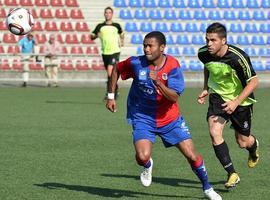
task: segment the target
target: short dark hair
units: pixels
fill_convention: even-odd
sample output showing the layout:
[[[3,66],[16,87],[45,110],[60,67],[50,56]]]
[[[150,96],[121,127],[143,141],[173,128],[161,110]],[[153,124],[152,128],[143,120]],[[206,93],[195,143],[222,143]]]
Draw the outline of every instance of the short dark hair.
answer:
[[[113,10],[112,7],[109,6],[105,8],[104,11],[105,12],[107,10],[111,10],[113,14]]]
[[[206,28],[206,33],[216,33],[218,34],[220,38],[226,38],[227,36],[227,32],[226,28],[223,24],[216,22],[208,26],[207,30]]]
[[[145,36],[145,40],[147,38],[155,38],[161,46],[163,44],[166,45],[166,40],[165,36],[162,32],[158,31],[153,31],[149,33]]]

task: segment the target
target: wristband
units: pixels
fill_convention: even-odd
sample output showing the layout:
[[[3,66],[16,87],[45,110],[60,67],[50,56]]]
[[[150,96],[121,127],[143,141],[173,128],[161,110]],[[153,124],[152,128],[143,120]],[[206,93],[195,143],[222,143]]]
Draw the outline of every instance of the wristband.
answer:
[[[108,93],[107,95],[107,99],[112,100],[114,100],[115,96],[115,93]]]

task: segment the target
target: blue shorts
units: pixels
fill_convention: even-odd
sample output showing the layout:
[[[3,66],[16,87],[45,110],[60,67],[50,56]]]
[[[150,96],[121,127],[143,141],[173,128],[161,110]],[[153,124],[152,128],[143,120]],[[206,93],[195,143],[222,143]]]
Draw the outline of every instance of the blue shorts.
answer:
[[[187,126],[182,116],[181,115],[178,119],[162,127],[153,127],[147,124],[140,122],[134,123],[133,126],[133,141],[134,143],[138,141],[139,140],[146,139],[152,142],[153,143],[155,143],[155,136],[157,135],[161,138],[163,143],[165,147],[169,147],[174,146],[183,141],[189,139],[191,139],[191,135]]]

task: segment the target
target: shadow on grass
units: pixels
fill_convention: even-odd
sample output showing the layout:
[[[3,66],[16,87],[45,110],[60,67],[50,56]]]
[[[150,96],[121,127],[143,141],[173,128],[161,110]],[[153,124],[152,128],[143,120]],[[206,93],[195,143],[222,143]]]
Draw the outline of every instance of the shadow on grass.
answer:
[[[162,177],[153,177],[152,182],[161,184],[166,185],[173,186],[177,186],[189,188],[196,188],[201,189],[201,182],[199,181],[195,181],[188,179],[167,178]],[[101,176],[108,177],[121,178],[125,178],[139,180],[139,176],[128,175],[114,174],[101,174]],[[217,185],[224,184],[224,181],[212,182],[211,181],[209,182],[213,185]],[[216,191],[223,192],[228,192],[228,190],[226,189],[217,189],[215,188]]]
[[[49,104],[84,104],[99,105],[104,104],[102,101],[98,102],[87,102],[71,101],[64,101],[58,100],[60,101],[54,100],[46,100],[45,102]]]
[[[88,186],[75,185],[71,185],[59,183],[54,183],[52,182],[50,183],[34,184],[35,186],[42,187],[49,189],[65,189],[75,191],[83,192],[87,192],[87,193],[104,197],[117,198],[128,197],[132,197],[137,198],[144,196],[160,197],[169,198],[191,198],[195,199],[191,196],[184,196],[156,194],[142,192],[138,192],[127,190],[114,189],[98,187]],[[204,199],[199,197],[195,197],[196,200],[197,199]]]

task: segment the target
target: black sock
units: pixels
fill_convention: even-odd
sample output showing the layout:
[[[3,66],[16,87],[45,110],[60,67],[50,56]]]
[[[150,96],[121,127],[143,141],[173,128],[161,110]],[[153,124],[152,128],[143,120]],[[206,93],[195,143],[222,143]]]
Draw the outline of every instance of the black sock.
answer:
[[[254,137],[254,142],[252,146],[247,148],[246,148],[249,152],[250,154],[254,154],[256,152],[257,146],[256,138],[255,138],[252,134],[252,137]]]
[[[235,170],[229,154],[229,150],[227,145],[225,141],[219,145],[215,146],[214,147],[213,145],[216,156],[219,160],[222,165],[229,175],[230,174],[231,174],[235,172]]]

